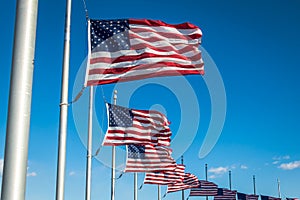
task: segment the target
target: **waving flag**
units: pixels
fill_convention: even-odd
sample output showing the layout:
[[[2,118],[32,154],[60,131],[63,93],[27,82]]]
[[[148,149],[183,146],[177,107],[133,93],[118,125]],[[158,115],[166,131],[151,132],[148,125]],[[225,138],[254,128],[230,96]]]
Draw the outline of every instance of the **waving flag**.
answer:
[[[177,191],[184,190],[196,187],[199,187],[199,183],[198,179],[195,175],[188,173],[186,173],[182,182],[175,183],[173,184],[169,184],[167,188],[167,193],[175,192]]]
[[[236,200],[236,193],[238,192],[227,189],[223,188],[218,188],[218,193],[215,197],[214,195],[214,200]]]
[[[185,172],[184,174],[185,167],[184,165],[178,164],[177,164],[175,168],[176,169],[166,171],[156,172],[147,172],[145,175],[144,184],[152,184],[165,185],[180,182],[182,182],[184,178]]]
[[[170,146],[170,138],[172,133],[168,125],[170,124],[165,116],[161,113],[156,111],[140,110],[131,109],[106,103],[107,110],[108,116],[108,129],[105,136],[103,143],[104,146],[112,146],[132,144],[149,144],[163,146]]]
[[[177,25],[168,24],[158,20],[136,19],[97,20],[90,19],[88,31],[89,49],[89,56],[85,82],[85,86],[104,84],[142,79],[161,76],[173,76],[193,74],[204,74],[204,69],[201,54],[198,48],[201,41],[202,33],[198,27],[190,23],[177,24]]]
[[[237,196],[238,200],[258,200],[258,197],[260,196],[253,194],[246,194],[238,192],[237,191]]]
[[[260,195],[261,196],[261,200],[281,200],[281,198],[275,197],[270,196]]]
[[[153,147],[155,146],[149,145],[128,145],[127,148],[127,158],[125,172],[149,172],[158,171],[171,170],[175,169],[176,165],[175,159],[171,158],[171,150],[165,147],[159,146]]]
[[[214,196],[218,194],[218,187],[215,183],[203,180],[199,180],[199,187],[193,188],[191,189],[189,197],[190,196]]]

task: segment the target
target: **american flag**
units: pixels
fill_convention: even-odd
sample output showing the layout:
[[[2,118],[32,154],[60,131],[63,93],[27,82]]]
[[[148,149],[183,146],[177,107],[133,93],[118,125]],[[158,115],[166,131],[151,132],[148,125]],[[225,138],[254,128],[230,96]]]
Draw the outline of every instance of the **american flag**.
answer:
[[[261,200],[281,200],[281,198],[275,197],[270,196],[260,195],[261,196]]]
[[[173,184],[169,184],[167,188],[167,193],[175,192],[177,191],[184,190],[196,187],[199,187],[199,182],[198,178],[194,175],[190,173],[186,173],[182,182],[175,183]]]
[[[258,197],[260,196],[253,194],[246,194],[238,192],[237,191],[237,196],[238,200],[258,200]]]
[[[166,171],[156,172],[147,172],[145,175],[144,184],[152,184],[165,185],[178,182],[182,182],[184,178],[185,170],[185,166],[180,164],[177,164],[175,168],[176,169]]]
[[[201,41],[202,33],[198,27],[190,23],[177,24],[177,25],[168,24],[158,20],[136,19],[95,20],[90,19],[88,32],[89,40],[89,56],[85,82],[85,86],[104,84],[142,79],[161,76],[173,76],[193,74],[204,74],[204,66],[200,50],[198,49]]]
[[[286,200],[300,200],[297,198],[286,198]]]
[[[162,146],[170,146],[170,138],[172,133],[168,125],[170,124],[166,117],[162,113],[155,111],[141,110],[131,109],[107,103],[106,105],[107,109],[108,117],[108,129],[105,136],[103,143],[104,146],[113,146],[131,144],[150,144]]]
[[[214,200],[236,200],[236,195],[237,191],[233,191],[228,189],[222,188],[218,188],[218,193],[215,197],[214,195]]]
[[[176,165],[176,164],[175,160],[171,157],[171,150],[165,147],[159,146],[153,147],[155,146],[149,145],[128,145],[127,148],[127,158],[125,172],[151,172],[156,171],[171,170],[175,169]]]
[[[199,187],[195,188],[192,188],[190,192],[189,196],[214,196],[218,194],[218,185],[215,184],[215,183],[203,180],[199,180]]]

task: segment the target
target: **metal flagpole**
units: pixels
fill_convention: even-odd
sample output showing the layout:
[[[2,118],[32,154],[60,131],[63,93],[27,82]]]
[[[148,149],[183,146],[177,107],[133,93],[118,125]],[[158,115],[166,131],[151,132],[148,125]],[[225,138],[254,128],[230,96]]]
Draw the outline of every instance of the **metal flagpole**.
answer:
[[[231,190],[232,189],[231,184],[231,171],[229,171],[229,189]]]
[[[134,200],[137,200],[137,172],[135,172],[134,175]]]
[[[3,171],[1,197],[2,200],[18,200],[25,199],[26,181],[28,150],[28,146],[30,123],[31,102],[32,94],[32,83],[33,75],[36,34],[36,30],[38,6],[38,0],[18,0],[17,2],[15,26],[13,56],[12,60],[9,102],[7,120],[6,140],[5,147],[4,166]]]
[[[206,181],[208,181],[208,175],[207,164],[205,164],[205,173]],[[206,200],[208,200],[208,196],[206,196]]]
[[[90,200],[91,198],[91,177],[92,159],[92,121],[93,105],[93,101],[94,95],[93,86],[90,86],[89,106],[88,125],[88,138],[87,147],[87,151],[86,176],[86,191],[85,198],[86,200]]]
[[[182,190],[182,200],[184,200],[184,190]],[[181,164],[183,165],[184,164],[183,160],[183,156],[181,156]]]
[[[111,174],[111,200],[114,200],[115,198],[115,146],[112,146],[112,159]],[[117,89],[116,91],[115,89],[113,98],[114,102],[114,105],[118,104],[117,103]]]
[[[255,175],[253,175],[253,183],[254,191],[254,195],[256,195],[256,186],[255,179]]]
[[[56,192],[56,200],[64,200],[64,189],[66,154],[66,149],[67,129],[67,125],[68,103],[68,92],[69,70],[70,48],[70,37],[71,15],[71,0],[66,0],[66,4],[65,27],[64,50],[63,64],[62,75],[61,93],[60,114],[59,137],[58,158],[57,169]]]
[[[278,185],[278,197],[281,198],[280,186],[280,182],[278,177],[277,181]]]
[[[158,200],[162,199],[161,198],[160,185],[158,185]]]

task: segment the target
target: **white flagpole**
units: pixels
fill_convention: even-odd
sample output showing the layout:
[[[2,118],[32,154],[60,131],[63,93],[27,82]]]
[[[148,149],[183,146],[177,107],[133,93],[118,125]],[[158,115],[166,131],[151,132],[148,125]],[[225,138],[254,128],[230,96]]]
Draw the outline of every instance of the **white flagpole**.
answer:
[[[137,176],[138,178],[137,173],[137,172],[134,172],[134,200],[137,200],[137,181],[138,183]]]
[[[182,195],[182,200],[184,200],[184,190],[181,191]],[[181,164],[183,165],[184,164],[183,157],[182,155],[181,157]]]
[[[17,2],[15,26],[13,54],[11,70],[11,76],[9,102],[7,120],[6,138],[5,149],[4,164],[2,181],[1,200],[18,200],[25,199],[26,181],[28,150],[28,146],[30,122],[31,103],[32,93],[32,82],[33,76],[36,33],[36,29],[38,6],[38,0],[18,0]]]
[[[256,188],[255,175],[253,175],[253,183],[254,195],[256,195]]]
[[[160,185],[158,185],[158,200],[162,199],[161,198]]]
[[[280,186],[280,182],[278,177],[277,181],[278,185],[278,197],[281,198]]]
[[[86,191],[85,198],[86,200],[90,200],[91,198],[91,178],[92,160],[92,134],[93,136],[92,129],[92,121],[93,105],[93,101],[94,95],[93,86],[90,86],[89,106],[88,125],[88,129],[87,154],[86,173]]]
[[[61,93],[60,114],[59,138],[58,157],[57,169],[56,192],[56,200],[64,200],[64,189],[65,175],[66,151],[67,129],[67,125],[68,103],[68,92],[69,70],[70,48],[70,37],[71,15],[71,0],[66,0],[66,4],[65,27],[64,50],[63,64],[62,75]]]
[[[111,174],[111,200],[114,200],[115,198],[115,146],[112,146],[112,159]],[[118,104],[117,103],[117,89],[116,91],[115,89],[113,98],[114,102],[114,105]]]

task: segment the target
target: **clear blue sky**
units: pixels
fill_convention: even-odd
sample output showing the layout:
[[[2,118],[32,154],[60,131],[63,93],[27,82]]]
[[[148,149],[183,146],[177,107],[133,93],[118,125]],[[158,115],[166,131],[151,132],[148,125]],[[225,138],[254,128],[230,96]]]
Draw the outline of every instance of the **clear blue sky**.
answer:
[[[204,180],[204,164],[208,163],[209,179],[222,187],[228,187],[228,171],[232,170],[232,188],[249,194],[253,191],[252,176],[256,175],[257,194],[277,196],[277,178],[280,178],[282,197],[300,197],[299,183],[300,173],[300,103],[299,57],[300,53],[300,2],[296,0],[273,0],[257,1],[219,0],[207,1],[197,0],[177,1],[156,0],[152,1],[104,1],[88,0],[89,17],[106,19],[117,18],[146,18],[163,20],[168,23],[179,23],[187,21],[199,26],[203,32],[202,46],[208,53],[216,65],[224,84],[226,95],[226,116],[225,123],[218,141],[210,153],[203,158],[199,158],[199,151],[211,121],[212,107],[219,108],[211,99],[210,93],[221,91],[211,91],[201,76],[194,76],[183,79],[174,77],[170,78],[152,79],[155,84],[148,84],[142,81],[119,84],[119,103],[127,102],[129,106],[142,109],[155,108],[165,112],[172,123],[173,136],[198,133],[184,153],[184,160],[187,172],[193,173]],[[61,70],[62,65],[65,5],[65,1],[39,1],[37,34],[33,88],[26,200],[50,200],[55,198],[56,169],[57,159]],[[87,114],[83,112],[81,116],[75,113],[75,106],[69,107],[65,199],[79,200],[84,199],[86,155],[85,141],[86,133],[80,133],[81,128],[85,126]],[[1,55],[0,64],[1,105],[0,124],[0,168],[3,163],[12,50],[16,1],[2,2],[2,10],[0,14],[1,31],[0,44]],[[76,92],[73,88],[78,71],[86,55],[87,47],[85,15],[82,0],[74,0],[72,7],[71,46],[69,96]],[[110,170],[98,157],[93,159],[92,190],[92,199],[109,199],[110,189]],[[127,174],[116,182],[116,200],[133,199],[133,175]],[[106,131],[106,118],[103,114],[103,102],[100,87],[95,96],[97,121]],[[139,192],[139,199],[152,200],[156,198],[156,187],[146,185]],[[96,127],[94,133],[94,153],[101,142],[99,138],[104,136]],[[110,101],[111,93],[116,84],[103,86],[105,98]],[[130,99],[122,99],[130,89],[139,84],[141,86],[130,95]],[[181,199],[180,193],[167,195],[166,200]],[[192,93],[196,99],[196,105],[186,87],[186,83],[190,83]],[[214,73],[206,73],[207,79],[214,81]],[[172,146],[177,153],[183,148],[177,144]],[[186,111],[181,104],[192,106],[192,110]],[[193,126],[200,124],[196,132],[191,133]],[[143,180],[143,173],[139,177],[139,186]],[[193,118],[200,115],[200,123]],[[190,125],[181,124],[188,119]],[[178,132],[183,125],[184,133]],[[80,102],[88,95],[86,91]],[[206,70],[213,65],[207,64]],[[75,118],[82,118],[79,123]],[[162,193],[167,189],[163,186]],[[167,85],[161,85],[165,80]]]

